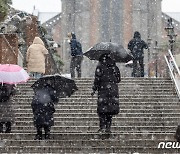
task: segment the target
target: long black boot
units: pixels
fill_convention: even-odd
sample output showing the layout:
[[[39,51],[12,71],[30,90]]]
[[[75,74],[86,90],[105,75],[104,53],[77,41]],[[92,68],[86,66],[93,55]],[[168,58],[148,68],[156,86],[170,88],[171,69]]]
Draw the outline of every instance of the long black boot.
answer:
[[[106,132],[107,134],[111,134],[111,129],[112,119],[112,115],[107,115],[106,118]]]
[[[35,140],[42,140],[42,127],[41,126],[37,126],[37,133],[35,137]]]
[[[51,127],[47,125],[44,126],[45,135],[45,139],[50,139],[50,131]]]
[[[99,114],[99,126],[100,130],[99,128],[98,133],[101,133],[99,134],[105,133],[106,125],[105,126],[106,121],[105,116],[104,114]]]
[[[11,122],[9,121],[5,123],[6,128],[5,133],[11,133]]]

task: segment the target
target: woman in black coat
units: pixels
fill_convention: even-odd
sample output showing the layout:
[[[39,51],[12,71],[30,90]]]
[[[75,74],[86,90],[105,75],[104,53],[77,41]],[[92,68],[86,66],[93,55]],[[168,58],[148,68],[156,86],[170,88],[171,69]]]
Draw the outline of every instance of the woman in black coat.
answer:
[[[118,68],[113,60],[106,54],[105,54],[100,57],[98,66],[97,67],[95,73],[95,77],[92,96],[95,92],[96,91],[98,91],[97,111],[99,118],[99,126],[100,128],[98,132],[102,132],[111,133],[110,129],[111,127],[112,120],[112,116],[118,114],[119,112],[119,96],[118,83],[121,81],[119,68]]]
[[[31,104],[34,117],[34,124],[37,130],[37,133],[35,139],[37,139],[41,140],[42,138],[42,128],[44,128],[45,134],[45,139],[49,139],[50,137],[50,130],[52,125],[53,127],[54,123],[54,119],[53,115],[55,111],[54,104],[56,102],[58,102],[58,98],[56,97],[55,96],[55,91],[50,85],[46,85],[43,89],[39,89],[35,91],[35,94],[32,101],[32,104]]]

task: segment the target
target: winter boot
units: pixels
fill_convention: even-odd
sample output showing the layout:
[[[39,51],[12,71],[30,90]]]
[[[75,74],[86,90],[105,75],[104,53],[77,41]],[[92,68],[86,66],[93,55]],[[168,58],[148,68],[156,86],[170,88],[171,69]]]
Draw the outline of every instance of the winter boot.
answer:
[[[34,140],[42,140],[42,134],[36,134]]]
[[[3,133],[3,124],[5,123],[1,122],[0,123],[0,133]]]
[[[50,139],[50,133],[45,133],[45,139]]]
[[[9,121],[5,123],[6,128],[5,133],[11,133],[11,121],[10,123]]]

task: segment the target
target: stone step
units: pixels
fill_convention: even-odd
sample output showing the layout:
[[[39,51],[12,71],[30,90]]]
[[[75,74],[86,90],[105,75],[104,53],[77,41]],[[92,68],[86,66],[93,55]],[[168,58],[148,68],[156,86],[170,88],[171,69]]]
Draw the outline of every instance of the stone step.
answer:
[[[132,94],[128,94],[124,95],[120,94],[119,97],[122,98],[141,98],[141,97],[145,98],[143,97],[148,98],[176,98],[177,96],[176,94],[170,95],[158,95],[154,94],[154,95],[141,94],[137,95],[133,94],[132,96]],[[83,95],[85,94],[79,95],[75,94],[70,97],[71,98],[90,98],[93,97],[89,94],[90,95]],[[31,98],[35,95],[16,95],[15,98]],[[96,96],[98,95],[94,96],[94,97],[98,97]]]
[[[163,83],[159,82],[138,82],[140,83],[134,82],[122,82],[118,84],[120,87],[126,87],[127,85],[127,87],[131,86],[129,87],[136,86],[141,86],[139,87],[143,86],[141,87],[148,86],[164,86],[162,87],[169,86],[173,86],[173,83],[171,82],[161,82]],[[93,83],[94,82],[88,83],[83,83],[79,82],[81,83],[77,83],[75,84],[79,87],[92,87]],[[19,87],[17,88],[26,87],[24,86],[31,87],[32,84],[27,84],[29,83],[22,85],[17,86]]]
[[[157,132],[151,133],[153,132],[143,132],[139,133],[133,132],[135,133],[127,132],[115,132],[117,133],[112,133],[112,135],[111,135],[113,139],[121,141],[121,140],[125,139],[129,140],[134,139],[159,139],[174,140],[174,132]],[[72,132],[66,133],[67,132],[60,133],[56,133],[52,132],[51,135],[51,139],[56,140],[75,140],[79,139],[80,140],[91,140],[95,138],[98,138],[96,137],[100,135],[99,134],[95,132],[89,133],[70,133]],[[30,140],[34,139],[36,132],[32,132],[30,133],[1,133],[0,136],[1,141],[5,142],[7,138],[7,140],[13,139],[11,140]]]
[[[166,128],[165,130],[159,129],[150,130],[146,130],[142,128],[141,127],[138,131],[138,129],[136,129],[129,130],[127,129],[128,128],[119,130],[115,131],[117,130],[112,130],[112,133],[115,134],[124,132],[129,133],[147,133],[145,132],[152,133],[160,133],[164,132],[164,134],[167,133],[171,133],[175,134],[175,130],[174,128],[170,129]],[[96,133],[98,130],[98,128],[91,128],[87,129],[83,128],[78,130],[74,128],[75,129],[70,128],[72,129],[65,128],[60,130],[54,130],[52,127],[51,132],[51,133],[55,134],[60,133],[69,133],[67,134],[72,133]],[[34,128],[32,129],[27,130],[23,129],[13,129],[11,135],[12,133],[16,134],[21,133],[26,133],[30,134],[31,133],[36,134],[36,129]],[[30,138],[33,139],[34,139],[34,137]]]
[[[159,80],[158,78],[158,80],[154,79],[156,80],[152,79],[133,79],[121,78],[121,82],[119,83],[125,82],[129,83],[130,82],[136,82],[134,83],[141,82],[153,82],[151,83],[158,82],[158,83],[165,82],[172,82],[171,78],[170,80],[168,79],[163,79]],[[94,82],[94,78],[90,79],[92,80],[83,80],[85,79],[79,80],[73,80],[77,83],[90,82]]]
[[[137,81],[145,82],[150,81],[155,82],[158,81],[156,82],[165,81],[171,81],[171,82],[173,81],[169,78],[140,78],[134,77],[136,78],[132,77],[134,78],[130,77],[121,77],[121,82],[127,81],[130,82],[128,81],[135,82],[139,82]],[[94,81],[94,77],[90,78],[84,78],[85,77],[78,79],[79,78],[75,78],[74,81],[77,82],[93,82]],[[35,79],[31,79],[26,82],[27,83],[32,82],[32,83],[36,81],[36,79],[34,80]],[[19,84],[23,84],[25,83],[21,83]]]
[[[120,113],[129,113],[133,114],[133,113],[137,114],[141,113],[140,114],[146,113],[150,114],[148,113],[157,113],[161,114],[162,113],[167,113],[165,114],[171,113],[175,114],[176,113],[180,113],[180,107],[176,109],[165,109],[161,108],[157,109],[139,109],[141,108],[137,109],[120,109]],[[91,113],[97,113],[96,109],[66,109],[68,110],[64,109],[56,109],[56,113],[69,113],[74,114],[79,113],[84,114],[88,113],[86,114]],[[27,113],[28,114],[32,112],[32,109],[19,109],[15,110],[15,113],[23,114]]]
[[[147,125],[152,126],[171,126],[169,125],[176,127],[178,125],[178,121],[174,122],[176,121],[168,122],[170,121],[163,121],[165,122],[159,121],[142,121],[138,122],[134,121],[130,120],[132,121],[114,121],[113,119],[112,126],[141,126],[139,125],[144,126],[149,126]],[[73,126],[71,127],[78,126],[99,126],[99,122],[97,121],[87,121],[83,120],[85,121],[55,121],[55,126],[63,126],[61,125],[68,126]],[[19,126],[33,126],[33,122],[32,120],[30,121],[15,121],[15,122],[14,126],[18,127]]]
[[[171,82],[173,81],[169,78],[145,78],[131,77],[121,77],[121,82],[127,81],[131,81],[134,82],[132,81],[136,82],[140,81],[143,82],[150,81],[155,82],[158,81],[156,82],[165,81],[171,81]],[[78,79],[79,78],[75,78],[74,81],[77,82],[93,82],[94,81],[94,77],[90,78],[84,78],[85,77]],[[27,81],[27,83],[31,82],[35,82],[37,80],[31,79]],[[21,82],[20,84],[22,84]]]
[[[155,120],[144,120],[134,121],[129,119],[128,121],[124,121],[121,119],[118,121],[113,119],[112,124],[114,126],[141,126],[146,126],[150,125],[153,126],[153,125],[158,126],[176,126],[180,123],[179,122],[178,120],[171,121]],[[68,126],[84,126],[99,126],[99,122],[98,119],[86,121],[85,119],[80,121],[81,120],[77,120],[73,121],[70,119],[68,121],[64,121],[60,119],[56,119],[55,122],[55,126],[63,126],[61,125]],[[25,121],[27,119],[21,120],[16,120],[14,124],[13,122],[13,125],[18,127],[19,126],[24,126],[22,125],[29,126],[33,126],[33,117],[31,120]]]
[[[149,96],[153,95],[151,96],[159,96],[163,95],[168,96],[172,96],[176,97],[177,95],[177,94],[171,91],[165,92],[160,91],[160,92],[155,91],[151,92],[139,91],[131,93],[129,91],[127,94],[127,91],[122,92],[121,90],[119,93],[120,96],[135,96],[139,95],[144,96],[150,95]],[[92,91],[87,92],[83,92],[83,91],[81,92],[75,92],[71,97],[72,99],[72,96],[84,96],[88,97],[87,96],[91,97],[91,95]],[[17,93],[14,97],[28,96],[28,97],[32,96],[30,97],[34,96],[34,93],[32,92],[20,92],[22,93]],[[97,97],[97,93],[95,93],[94,97]]]
[[[164,110],[169,109],[173,110],[180,109],[180,105],[179,103],[177,104],[173,104],[169,103],[169,105],[165,104],[161,104],[161,105],[158,103],[155,104],[155,102],[152,106],[152,104],[148,105],[144,103],[145,104],[140,104],[136,103],[138,104],[129,103],[123,104],[120,102],[120,110],[123,109],[143,109],[147,110],[150,109],[159,110],[157,109]],[[65,103],[59,102],[59,104],[55,106],[56,111],[58,109],[66,110],[71,109],[69,110],[74,109],[74,110],[89,109],[96,110],[97,108],[97,107],[96,103],[92,102],[94,103],[90,105],[89,103],[84,103],[80,105],[77,105],[73,103],[70,106],[69,102],[68,104],[64,102]],[[19,105],[15,103],[17,102],[14,102],[13,107],[13,108],[15,111],[18,110],[22,110],[31,109],[31,105],[26,103],[26,104],[21,105],[21,104]]]
[[[149,116],[148,118],[148,116],[144,116],[130,117],[119,115],[120,116],[113,117],[113,121],[125,122],[128,121],[137,121],[135,122],[144,121],[156,121],[154,122],[162,121],[162,122],[166,121],[170,122],[174,121],[176,122],[180,120],[180,117],[178,116],[161,116],[163,117],[159,116],[154,117]],[[85,122],[88,121],[99,121],[99,119],[97,115],[92,117],[93,116],[89,117],[84,117],[76,116],[78,117],[73,116],[61,117],[57,114],[58,115],[54,116],[54,120],[57,121],[85,121]],[[18,117],[17,115],[15,118],[16,121],[32,121],[33,119],[33,115],[28,117],[22,116],[24,117],[20,116]]]
[[[166,113],[137,113],[139,114],[135,113],[121,113],[121,112],[116,116],[121,117],[119,116],[124,117],[152,117],[150,118],[155,117],[174,117],[179,116],[180,118],[180,113],[170,113],[172,114]],[[97,115],[97,113],[79,113],[81,112],[75,113],[59,113],[55,112],[54,115],[54,116],[58,116],[63,118],[64,117],[96,117]],[[15,116],[18,117],[29,117],[34,115],[31,113],[15,113]]]
[[[166,140],[158,139],[155,141],[154,141],[150,139],[143,139],[145,140],[137,139],[133,139],[124,141],[124,142],[112,139],[110,141],[109,139],[105,140],[95,139],[89,140],[84,139],[84,140],[47,140],[38,141],[32,140],[15,140],[2,142],[2,144],[5,144],[5,146],[12,146],[10,145],[22,147],[27,146],[50,146],[50,145],[54,147],[54,146],[56,147],[60,146],[59,147],[63,146],[67,148],[72,147],[86,147],[84,146],[96,147],[96,146],[100,147],[121,146],[131,145],[136,146],[157,146],[158,148],[158,144],[161,142],[168,142],[173,140]]]
[[[162,109],[165,106],[175,106],[179,107],[180,103],[178,101],[174,102],[172,100],[170,101],[150,101],[152,102],[148,101],[143,101],[145,100],[133,102],[131,101],[126,101],[122,100],[124,101],[120,101],[120,106],[127,106],[125,105],[132,107],[140,106],[144,107],[142,106],[152,107],[161,106]],[[91,107],[92,106],[97,105],[97,100],[90,100],[82,101],[80,98],[78,102],[74,101],[70,99],[67,102],[67,99],[60,99],[58,103],[54,105],[56,106],[60,106],[58,107],[65,106],[87,106]],[[13,105],[16,105],[24,107],[22,106],[27,105],[29,105],[30,108],[32,100],[33,99],[28,99],[28,101],[23,100],[19,101],[15,100],[13,101]]]
[[[128,89],[130,90],[119,90],[119,95],[142,95],[140,94],[145,95],[177,95],[176,91],[174,90],[166,89],[168,90],[160,90],[162,89],[154,90],[152,89],[148,90],[143,90],[145,89],[140,90],[136,89],[138,90]],[[80,90],[76,91],[73,95],[90,95],[92,93],[92,89],[88,89],[90,90]],[[34,92],[31,90],[23,90],[18,92],[17,92],[15,96],[24,95],[34,95]],[[96,91],[95,96],[97,93]]]
[[[172,80],[170,78],[166,77],[151,78],[147,77],[142,77],[144,78],[140,77],[122,77],[121,80],[142,80],[140,81],[145,80]],[[73,80],[78,81],[88,80],[92,80],[95,78],[93,77],[84,77],[80,78],[76,78]],[[36,79],[29,79],[31,80],[27,80],[30,81],[36,81]]]
[[[125,86],[129,87],[136,86],[144,86],[142,87],[147,86],[160,86],[158,87],[162,86],[166,87],[164,86],[174,86],[174,83],[172,82],[121,82],[117,84],[119,85],[119,87]],[[86,82],[82,83],[84,82],[80,82],[75,84],[78,86],[83,87],[93,87],[91,86],[95,83],[91,82]],[[30,87],[34,84],[32,83],[28,83],[26,84],[22,84],[17,86],[17,88],[26,87],[32,88]]]
[[[120,92],[121,90],[125,90],[129,91],[130,89],[132,90],[136,90],[140,89],[141,90],[146,90],[144,91],[149,90],[157,89],[160,90],[169,90],[167,89],[172,90],[174,90],[174,85],[162,85],[164,86],[158,85],[152,85],[136,86],[130,86],[123,85],[119,86],[119,88]],[[78,87],[78,91],[83,91],[81,90],[85,91],[88,90],[92,90],[92,87],[93,85],[89,86],[76,86]],[[18,90],[24,90],[26,89],[28,91],[33,91],[33,89],[29,87],[23,87]]]
[[[134,88],[130,87],[125,89],[126,88],[122,89],[120,86],[119,88],[119,92],[124,92],[128,93],[129,92],[148,92],[146,93],[151,92],[173,92],[171,91],[175,92],[175,89],[170,89],[165,87],[163,88],[155,88],[151,87],[153,88],[144,89]],[[22,88],[21,88],[15,92],[19,93],[24,92],[28,93],[26,92],[34,93],[33,90],[33,89],[26,87]],[[85,90],[79,89],[75,92],[78,93],[88,93],[92,92],[92,88],[88,88]]]
[[[120,125],[122,126],[112,126],[111,129],[112,132],[125,131],[144,132],[142,131],[148,132],[148,131],[152,132],[155,131],[175,131],[177,126],[145,126],[124,126]],[[56,132],[67,132],[65,131],[72,132],[96,132],[99,128],[99,126],[77,126],[73,127],[69,126],[65,126],[61,125],[63,126],[53,126],[51,130]],[[36,129],[35,128],[34,126],[14,126],[13,124],[12,129],[12,131],[15,132],[17,131],[30,132]]]
[[[10,146],[6,148],[6,150],[3,149],[0,151],[5,152],[11,152],[9,153],[16,151],[16,153],[37,153],[39,154],[39,151],[41,154],[50,153],[57,153],[58,150],[61,153],[87,153],[88,150],[88,153],[117,153],[124,154],[128,152],[129,153],[135,153],[148,154],[146,153],[150,154],[159,153],[157,154],[164,153],[174,154],[176,153],[178,154],[179,150],[180,149],[158,149],[157,146],[159,145],[151,146],[152,147],[146,146],[147,147],[141,146],[133,146],[129,145],[123,146],[114,146],[112,145],[108,147],[104,146],[101,147],[97,146],[92,147],[87,145],[85,146],[80,147],[80,146],[75,147],[71,146],[67,147],[61,146],[54,146],[48,145],[50,146],[46,146],[40,145],[42,146],[26,146],[22,147],[16,146]]]
[[[175,101],[176,103],[180,100],[176,97],[172,97],[168,98],[169,97],[165,98],[164,97],[156,98],[147,98],[143,97],[139,98],[131,98],[123,97],[125,98],[120,98],[119,101],[122,102],[145,102],[143,101],[152,102],[170,102],[174,103]],[[82,98],[78,97],[80,98],[62,98],[61,97],[60,102],[62,101],[69,102],[75,102],[73,103],[78,104],[80,102],[91,102],[89,101],[93,102],[92,101],[96,102],[97,100],[98,99],[94,97],[88,98]],[[32,101],[32,98],[19,98],[21,97],[17,98],[17,97],[13,100],[18,103],[24,101],[22,102],[26,102],[27,103]]]
[[[134,104],[128,103],[120,103],[120,110],[134,110],[138,109],[151,110],[153,109],[158,111],[159,110],[168,110],[166,109],[176,110],[180,109],[180,108],[179,104],[175,104],[171,105],[170,103],[163,103],[161,104],[157,103],[149,104],[151,103],[147,103],[143,102],[145,103],[132,103]],[[78,111],[87,109],[92,110],[97,110],[97,102],[89,102],[85,103],[81,102],[77,103],[69,102],[60,102],[57,104],[55,104],[55,109],[60,110],[58,109],[65,110],[80,110]],[[31,109],[31,102],[27,103],[19,102],[14,102],[12,107],[16,113],[16,110]]]
[[[165,100],[169,100],[171,103],[174,99],[177,103],[179,99],[178,98],[176,94],[168,95],[146,95],[138,94],[136,95],[119,95],[119,100],[120,98],[121,102],[124,102],[124,100],[126,101],[128,99],[135,100],[135,101],[139,99],[140,100],[142,101],[140,102],[146,102],[144,101],[151,99],[153,103],[154,102],[158,100],[159,100],[158,102],[164,101]],[[80,99],[81,100],[83,101],[88,99],[90,102],[90,100],[94,101],[95,99],[95,102],[98,98],[97,94],[93,95],[95,96],[88,95],[78,94],[80,95],[74,94],[70,97],[66,97],[58,99],[61,100],[73,100],[73,101],[78,99],[78,103]],[[18,95],[14,97],[13,96],[12,100],[19,100],[17,101],[26,100],[32,100],[32,99],[34,95]]]

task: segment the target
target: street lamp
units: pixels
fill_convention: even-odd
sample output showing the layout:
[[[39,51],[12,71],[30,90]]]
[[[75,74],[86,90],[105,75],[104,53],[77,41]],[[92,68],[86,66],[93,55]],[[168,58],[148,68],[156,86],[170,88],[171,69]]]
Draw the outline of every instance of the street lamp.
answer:
[[[169,41],[170,49],[173,55],[174,48],[174,44],[176,39],[176,37],[177,36],[174,31],[174,27],[172,22],[172,18],[169,18],[167,23],[167,27],[166,25],[165,29],[167,33],[168,38],[169,36]]]
[[[157,79],[158,76],[158,54],[161,49],[158,45],[158,43],[159,42],[155,41],[155,45],[154,50],[156,51],[153,52],[155,59],[155,73]]]

